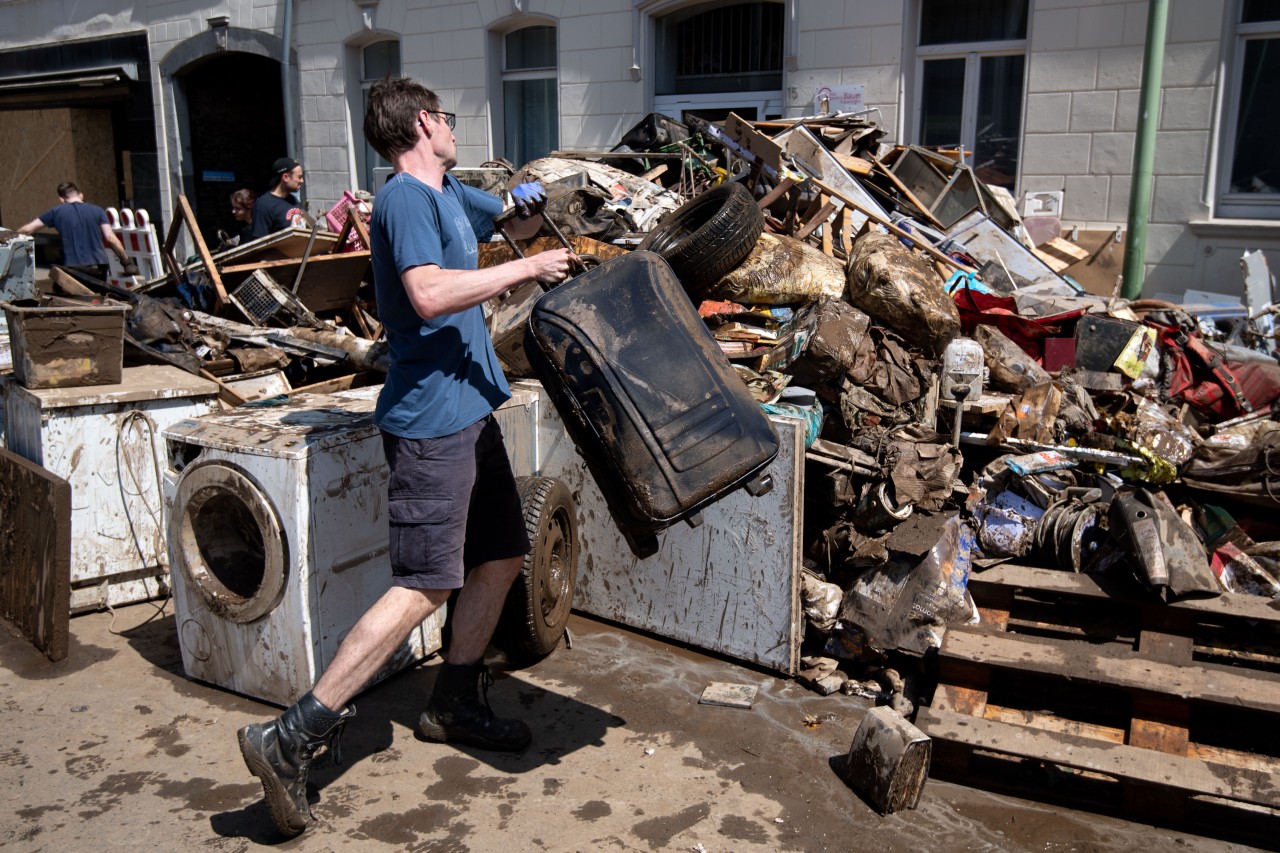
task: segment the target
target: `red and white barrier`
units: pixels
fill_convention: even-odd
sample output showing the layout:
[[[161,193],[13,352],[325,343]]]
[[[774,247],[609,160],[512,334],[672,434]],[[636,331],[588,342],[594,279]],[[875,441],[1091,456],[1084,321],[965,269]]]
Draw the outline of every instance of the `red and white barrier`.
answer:
[[[139,269],[138,276],[126,276],[120,261],[112,251],[108,253],[109,270],[107,284],[130,289],[140,284],[165,274],[156,231],[145,209],[124,209],[107,208],[106,212],[112,229],[121,242],[128,256]]]

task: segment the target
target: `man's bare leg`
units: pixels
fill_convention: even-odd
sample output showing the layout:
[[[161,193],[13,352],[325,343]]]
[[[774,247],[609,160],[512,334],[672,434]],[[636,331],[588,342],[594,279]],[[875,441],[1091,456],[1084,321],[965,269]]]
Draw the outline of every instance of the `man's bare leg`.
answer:
[[[325,670],[311,691],[317,700],[330,709],[341,709],[356,695],[387,661],[412,630],[448,600],[451,590],[428,590],[391,587],[361,618],[342,642],[334,659]]]
[[[519,720],[497,718],[481,695],[488,682],[488,671],[483,662],[483,654],[491,638],[512,583],[519,573],[523,556],[481,564],[471,570],[457,599],[452,617],[451,639],[446,662],[441,668],[427,708],[420,717],[418,730],[428,740],[463,743],[486,749],[513,751],[524,749],[532,741],[529,727]]]
[[[524,560],[523,556],[502,560],[496,560],[476,566],[470,571],[454,605],[452,617],[450,644],[446,657],[450,664],[470,665],[480,661],[492,637],[512,583],[519,574]]]

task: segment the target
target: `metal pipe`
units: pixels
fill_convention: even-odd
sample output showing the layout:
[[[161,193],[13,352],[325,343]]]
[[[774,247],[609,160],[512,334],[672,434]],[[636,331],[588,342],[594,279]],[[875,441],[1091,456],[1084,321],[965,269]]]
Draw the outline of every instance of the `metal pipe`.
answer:
[[[293,103],[290,62],[293,0],[284,0],[284,14],[282,39],[281,74],[282,95],[286,141],[286,156],[298,160],[295,152]]]
[[[1147,26],[1140,94],[1140,113],[1138,118],[1128,219],[1128,237],[1124,262],[1122,295],[1128,299],[1138,299],[1142,293],[1147,229],[1150,215],[1153,178],[1153,169],[1168,15],[1168,0],[1149,0]]]

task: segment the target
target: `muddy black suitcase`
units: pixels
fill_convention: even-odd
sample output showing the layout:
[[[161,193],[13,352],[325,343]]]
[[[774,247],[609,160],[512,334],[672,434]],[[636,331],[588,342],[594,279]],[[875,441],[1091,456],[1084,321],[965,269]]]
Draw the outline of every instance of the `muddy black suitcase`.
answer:
[[[573,439],[587,461],[621,528],[646,535],[682,519],[697,524],[699,510],[742,485],[760,495],[772,485],[762,472],[778,453],[778,438],[770,422],[722,354],[666,262],[655,253],[636,251],[600,265],[543,295],[531,311],[525,346],[533,370],[546,388]]]

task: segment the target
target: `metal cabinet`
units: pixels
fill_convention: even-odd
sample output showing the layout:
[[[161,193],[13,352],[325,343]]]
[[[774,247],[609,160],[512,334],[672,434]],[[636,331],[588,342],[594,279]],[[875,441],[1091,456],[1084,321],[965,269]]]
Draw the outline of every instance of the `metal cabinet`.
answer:
[[[741,488],[702,511],[703,523],[696,528],[680,523],[659,533],[657,553],[641,558],[631,550],[544,389],[534,380],[513,381],[513,400],[496,412],[516,475],[556,476],[570,488],[578,511],[579,561],[574,606],[577,610],[789,674],[797,672],[804,627],[800,591],[804,458],[804,422],[789,417],[772,418],[781,440],[780,453],[768,470],[776,484],[770,492],[754,498]]]
[[[162,430],[179,421],[217,411],[217,385],[168,365],[125,368],[121,384],[32,390],[22,387],[13,376],[4,377],[5,447],[70,482],[72,488],[71,613],[146,600],[168,594],[168,560],[163,521],[161,474],[164,462]]]

